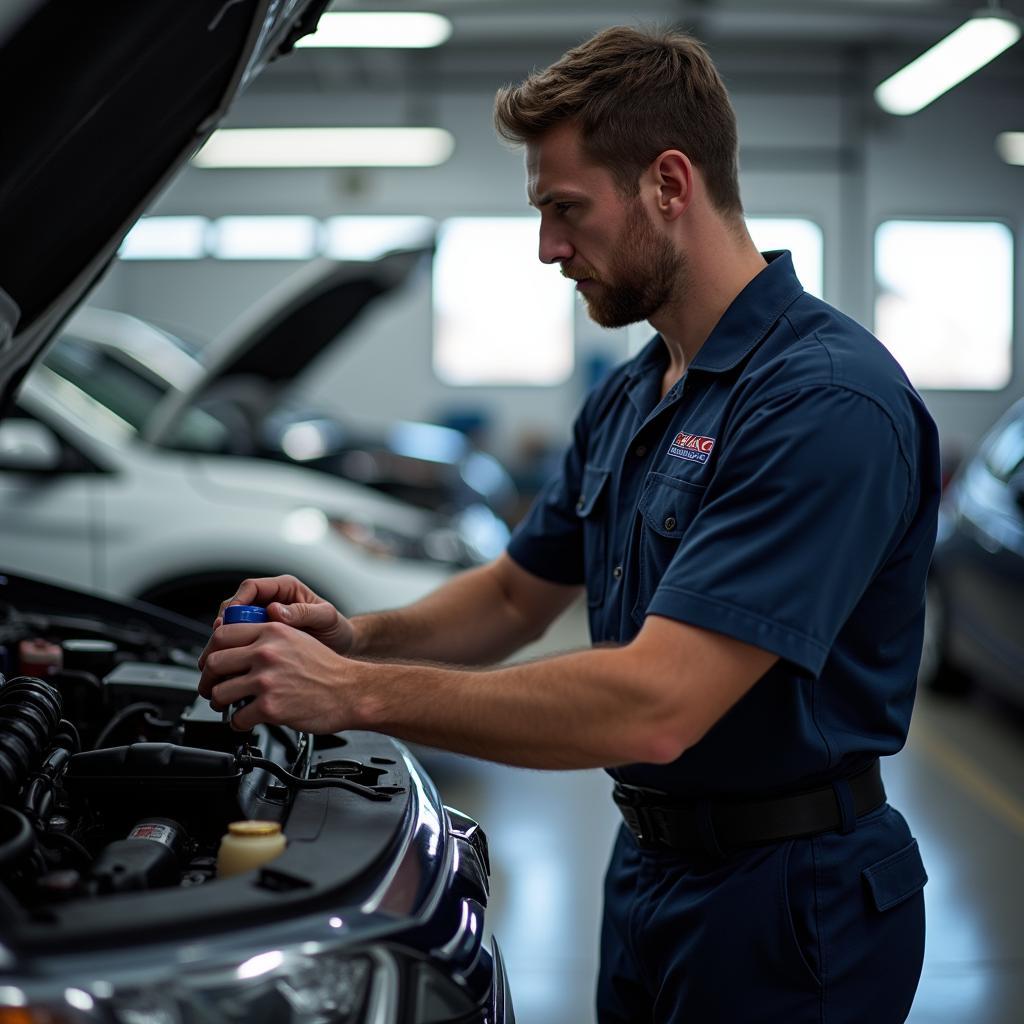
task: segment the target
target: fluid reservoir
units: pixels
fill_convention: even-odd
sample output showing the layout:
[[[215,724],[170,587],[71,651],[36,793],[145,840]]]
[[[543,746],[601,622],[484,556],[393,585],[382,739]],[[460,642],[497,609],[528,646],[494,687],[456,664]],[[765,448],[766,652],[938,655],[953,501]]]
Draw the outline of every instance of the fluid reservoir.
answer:
[[[19,670],[21,675],[38,678],[52,675],[60,671],[62,664],[62,647],[42,639],[27,639],[21,641],[18,648]]]
[[[286,839],[278,822],[247,820],[229,823],[227,834],[222,837],[217,858],[217,877],[227,878],[255,868],[279,856],[286,849]]]

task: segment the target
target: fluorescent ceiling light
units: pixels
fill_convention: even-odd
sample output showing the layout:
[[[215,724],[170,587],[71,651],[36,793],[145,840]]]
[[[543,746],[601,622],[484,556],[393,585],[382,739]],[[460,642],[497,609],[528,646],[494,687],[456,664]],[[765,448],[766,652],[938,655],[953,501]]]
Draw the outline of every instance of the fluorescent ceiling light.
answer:
[[[310,259],[317,253],[320,224],[316,219],[306,216],[231,216],[218,219],[213,226],[210,253],[217,259]]]
[[[382,166],[433,166],[446,162],[455,147],[452,134],[440,128],[282,128],[278,129],[222,129],[214,133],[192,161],[196,166],[206,168],[283,168]]]
[[[874,95],[880,107],[891,114],[906,115],[915,113],[998,56],[1020,38],[1021,28],[1014,18],[996,12],[983,11],[962,25],[876,88]]]
[[[452,32],[451,22],[441,15],[430,13],[355,13],[329,12],[321,16],[315,33],[303,37],[297,42],[296,47],[323,48],[353,48],[357,47],[398,48],[421,48],[436,47],[446,42]]]
[[[996,144],[997,151],[1002,159],[1009,164],[1024,166],[1024,132],[1003,132],[997,137]]]
[[[200,259],[205,253],[205,233],[209,222],[206,218],[198,216],[156,216],[143,218],[136,223],[122,242],[118,254],[121,259]]]

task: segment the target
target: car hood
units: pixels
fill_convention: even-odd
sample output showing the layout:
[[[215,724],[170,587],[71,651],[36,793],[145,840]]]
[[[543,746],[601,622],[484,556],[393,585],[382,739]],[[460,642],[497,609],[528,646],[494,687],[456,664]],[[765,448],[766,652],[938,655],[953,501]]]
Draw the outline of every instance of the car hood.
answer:
[[[0,414],[6,409],[27,369],[101,274],[131,226],[216,127],[233,99],[270,61],[291,49],[298,38],[312,31],[329,0],[157,0],[131,4],[70,4],[49,0],[26,0],[0,9],[0,94],[19,97],[6,119],[0,153]]]
[[[416,267],[431,259],[431,248],[393,252],[371,262],[343,263],[328,260],[316,261],[293,275],[248,310],[204,350],[202,359],[207,372],[186,389],[169,391],[148,421],[144,437],[153,443],[166,444],[173,438],[185,410],[216,395],[228,380],[248,380],[271,390],[290,382],[336,341],[343,341],[345,331],[370,304],[404,283]]]

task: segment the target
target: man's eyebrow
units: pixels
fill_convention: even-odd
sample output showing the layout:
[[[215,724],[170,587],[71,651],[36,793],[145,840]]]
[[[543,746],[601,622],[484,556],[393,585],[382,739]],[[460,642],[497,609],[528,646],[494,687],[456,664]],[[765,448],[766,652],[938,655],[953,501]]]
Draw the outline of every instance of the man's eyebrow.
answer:
[[[555,201],[563,200],[574,200],[579,201],[583,194],[561,189],[557,189],[548,192],[541,196],[534,199],[530,198],[528,190],[528,204],[539,209]]]

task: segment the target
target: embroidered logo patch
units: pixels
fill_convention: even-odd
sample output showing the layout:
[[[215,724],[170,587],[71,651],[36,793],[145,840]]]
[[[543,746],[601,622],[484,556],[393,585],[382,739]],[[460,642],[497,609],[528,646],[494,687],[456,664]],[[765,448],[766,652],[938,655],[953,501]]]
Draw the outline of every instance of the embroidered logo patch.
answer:
[[[668,450],[668,454],[678,458],[703,464],[707,462],[715,444],[715,439],[710,437],[696,435],[680,432],[675,437]]]

